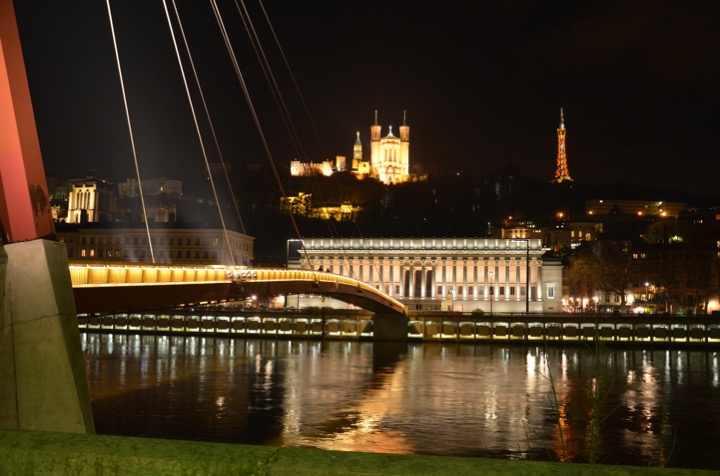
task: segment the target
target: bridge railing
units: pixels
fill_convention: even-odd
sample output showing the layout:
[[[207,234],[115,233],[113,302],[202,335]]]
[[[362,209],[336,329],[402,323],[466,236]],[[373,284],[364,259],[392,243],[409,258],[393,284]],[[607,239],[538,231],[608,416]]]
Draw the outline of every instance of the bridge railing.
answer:
[[[404,305],[390,296],[367,284],[351,278],[327,272],[295,269],[285,269],[214,266],[175,266],[146,264],[138,265],[125,265],[69,264],[71,279],[73,287],[145,284],[198,283],[240,281],[289,281],[320,282],[357,288],[358,291],[371,293],[387,300],[398,309],[405,309]]]
[[[245,277],[240,273],[241,279],[256,281],[276,281],[280,280],[287,281],[295,280],[300,281],[311,281],[346,285],[352,287],[356,287],[359,291],[373,293],[381,296],[391,302],[397,307],[401,309],[405,309],[405,305],[390,296],[367,284],[352,278],[327,272],[319,271],[292,269],[254,269],[245,271]]]
[[[230,280],[225,267],[179,267],[144,265],[71,265],[69,266],[72,286],[89,286],[135,284],[170,283],[215,282],[224,282]]]

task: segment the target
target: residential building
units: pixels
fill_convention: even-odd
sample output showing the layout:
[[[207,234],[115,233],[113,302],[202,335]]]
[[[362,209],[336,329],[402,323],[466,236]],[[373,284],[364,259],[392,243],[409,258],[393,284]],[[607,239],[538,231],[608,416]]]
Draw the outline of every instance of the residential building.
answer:
[[[59,241],[65,243],[69,262],[94,263],[100,262],[127,263],[149,263],[179,265],[203,265],[250,266],[253,260],[253,237],[232,230],[196,228],[190,226],[154,225],[147,229],[144,225],[130,226],[123,224],[92,224],[82,225],[56,224],[56,233]]]

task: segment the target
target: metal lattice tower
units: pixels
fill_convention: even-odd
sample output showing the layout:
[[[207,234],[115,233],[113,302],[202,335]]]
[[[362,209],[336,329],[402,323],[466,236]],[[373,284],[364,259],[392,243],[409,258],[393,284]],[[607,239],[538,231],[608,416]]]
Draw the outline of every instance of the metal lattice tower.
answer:
[[[568,172],[565,139],[566,141],[566,131],[564,121],[563,109],[561,107],[560,114],[560,124],[557,130],[558,143],[557,166],[553,182],[557,183],[565,181],[573,181]]]

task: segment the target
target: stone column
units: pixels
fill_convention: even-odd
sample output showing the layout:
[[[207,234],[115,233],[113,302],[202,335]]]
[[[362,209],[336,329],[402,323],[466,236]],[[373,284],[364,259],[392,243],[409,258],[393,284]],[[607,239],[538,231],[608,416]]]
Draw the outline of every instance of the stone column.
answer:
[[[0,283],[4,292],[0,318],[0,428],[83,433],[94,433],[94,425],[88,386],[78,328],[75,304],[65,248],[63,244],[45,240],[35,240],[27,242],[6,245],[0,259],[7,262],[1,264]]]

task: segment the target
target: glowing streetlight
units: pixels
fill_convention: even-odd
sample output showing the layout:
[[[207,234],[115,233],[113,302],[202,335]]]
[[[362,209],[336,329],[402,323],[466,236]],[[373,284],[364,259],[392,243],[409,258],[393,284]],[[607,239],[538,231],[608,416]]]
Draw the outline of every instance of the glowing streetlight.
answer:
[[[649,282],[645,282],[645,301],[647,302],[649,301],[649,297],[648,292]]]

